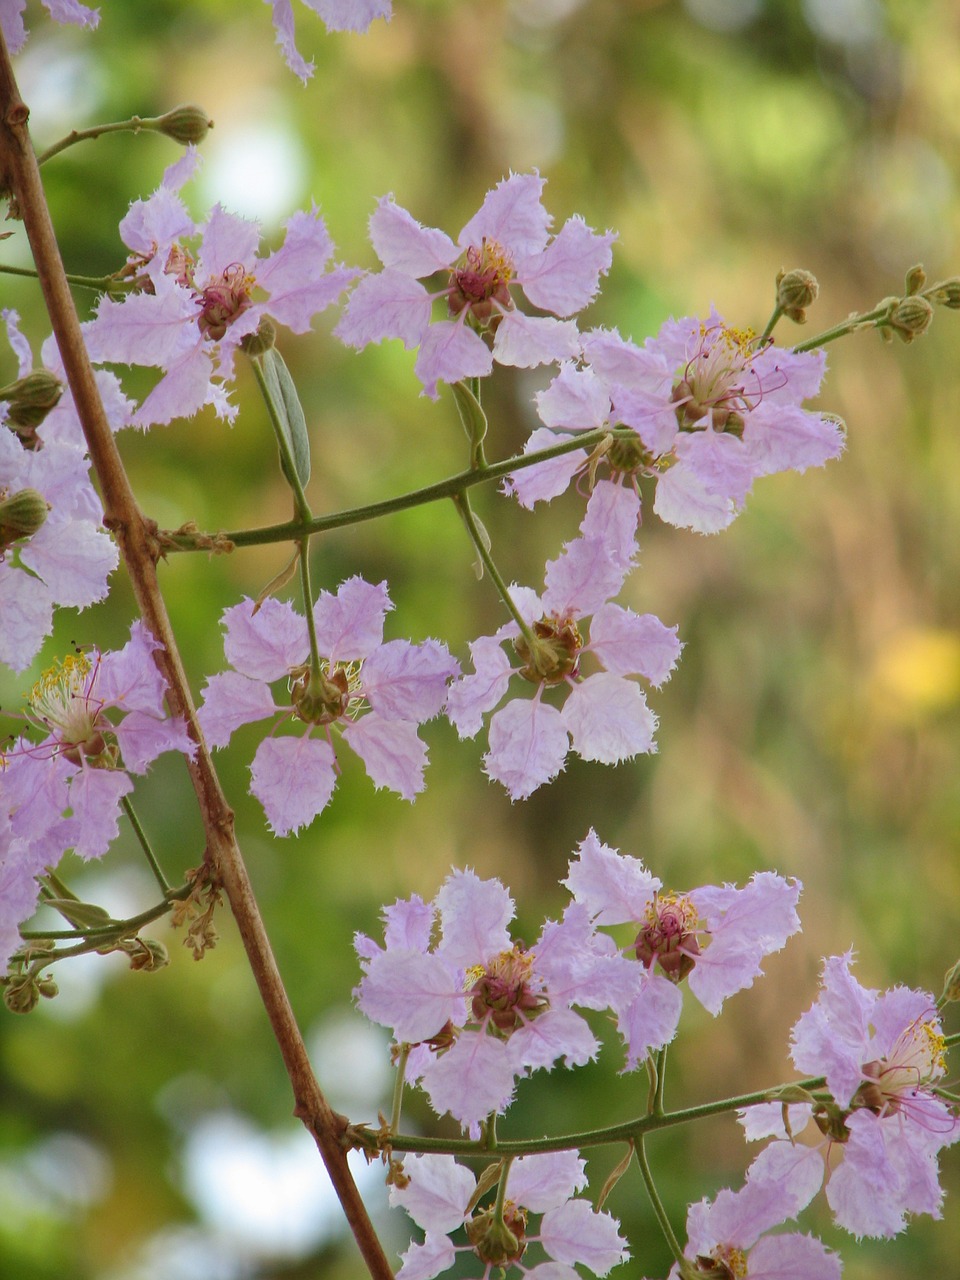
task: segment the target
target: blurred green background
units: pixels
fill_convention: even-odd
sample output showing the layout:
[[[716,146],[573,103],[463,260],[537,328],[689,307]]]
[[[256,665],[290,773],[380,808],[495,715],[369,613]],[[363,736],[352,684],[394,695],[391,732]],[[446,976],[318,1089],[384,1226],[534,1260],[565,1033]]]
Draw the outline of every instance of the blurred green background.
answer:
[[[613,770],[572,760],[562,778],[516,806],[480,772],[483,741],[460,744],[446,722],[429,724],[429,785],[413,807],[374,788],[349,754],[330,810],[297,840],[273,841],[245,785],[258,730],[240,733],[219,760],[268,928],[321,1077],[337,1106],[368,1122],[389,1102],[386,1043],[351,1010],[354,930],[377,931],[380,905],[415,891],[431,897],[451,864],[502,877],[516,895],[522,937],[564,905],[557,879],[589,825],[679,889],[774,869],[802,879],[804,933],[767,964],[767,980],[730,1001],[718,1025],[691,1004],[671,1058],[668,1105],[692,1103],[788,1078],[787,1031],[815,996],[820,956],[855,946],[863,983],[934,989],[960,952],[960,591],[960,317],[941,311],[927,337],[907,348],[863,333],[835,346],[821,407],[847,420],[847,455],[822,471],[762,480],[729,531],[713,539],[659,525],[650,507],[623,602],[678,626],[687,647],[675,676],[650,701],[660,718],[659,754]],[[77,127],[200,101],[217,122],[188,198],[197,217],[216,201],[261,220],[274,244],[282,217],[316,198],[345,262],[374,266],[364,229],[377,198],[389,190],[423,222],[455,233],[504,173],[539,167],[557,224],[574,212],[619,234],[612,273],[582,325],[609,325],[641,341],[668,316],[719,310],[735,325],[764,325],[779,267],[812,269],[823,285],[803,338],[902,288],[903,271],[922,260],[931,280],[960,271],[960,13],[952,0],[396,0],[396,17],[363,37],[330,35],[300,6],[299,45],[318,67],[306,89],[281,64],[264,4],[217,0],[106,3],[96,34],[51,28],[38,4],[27,5],[34,32],[18,67],[38,147]],[[164,925],[173,963],[155,976],[132,973],[116,957],[61,968],[62,995],[30,1016],[0,1018],[0,1275],[16,1280],[354,1280],[363,1270],[325,1191],[317,1157],[291,1117],[290,1092],[228,916],[220,916],[221,943],[199,966]],[[453,402],[419,399],[412,358],[396,342],[355,355],[330,338],[331,312],[308,338],[282,340],[314,434],[313,509],[333,511],[429,483],[467,464]],[[144,510],[166,527],[234,528],[285,519],[290,509],[250,372],[241,369],[233,430],[209,416],[120,440]],[[502,617],[452,508],[441,505],[329,535],[314,543],[316,581],[331,590],[350,572],[388,581],[396,605],[387,636],[441,637],[457,655]],[[177,149],[158,137],[119,135],[71,149],[44,169],[68,270],[105,274],[123,261],[116,228],[130,201],[153,190]],[[170,559],[161,576],[195,689],[223,663],[218,613],[244,593],[255,594],[283,565],[280,547]],[[623,1056],[612,1038],[595,1065],[525,1082],[500,1131],[510,1137],[617,1121],[642,1109],[646,1077],[617,1075]],[[948,1153],[946,1222],[921,1221],[894,1243],[856,1245],[815,1211],[803,1223],[844,1252],[848,1280],[955,1274],[960,1248],[960,1162]],[[739,1183],[747,1156],[735,1123],[720,1120],[651,1141],[651,1156],[679,1230],[687,1201]],[[580,518],[575,494],[532,516],[489,490],[475,498],[505,576],[534,585]],[[135,800],[171,878],[200,861],[202,844],[182,768],[161,759]],[[104,607],[64,616],[34,672],[0,675],[0,702],[8,708],[70,640],[122,644],[132,616],[131,594],[120,574]],[[120,913],[152,902],[150,879],[127,833],[100,865],[63,864],[71,885]],[[486,393],[492,459],[522,448],[543,374],[501,371]],[[633,1170],[610,1198],[635,1251],[621,1276],[664,1276],[670,1263]],[[2,305],[18,307],[35,349],[48,332],[33,286],[5,277]],[[386,1212],[376,1167],[366,1185],[391,1251],[407,1241],[404,1215]],[[425,1132],[452,1132],[411,1096],[406,1122]],[[594,1190],[622,1153],[611,1150],[589,1158]],[[27,263],[20,231],[2,246],[6,263]],[[142,395],[151,379],[130,375],[124,385]]]

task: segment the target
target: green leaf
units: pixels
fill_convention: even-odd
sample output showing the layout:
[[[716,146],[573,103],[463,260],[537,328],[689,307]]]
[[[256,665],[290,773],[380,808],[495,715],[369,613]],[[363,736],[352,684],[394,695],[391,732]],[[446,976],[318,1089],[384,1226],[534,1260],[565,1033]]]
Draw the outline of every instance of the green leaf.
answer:
[[[311,473],[310,448],[305,418],[295,384],[282,357],[275,348],[271,348],[260,357],[267,388],[272,401],[277,421],[287,444],[301,488],[307,486]],[[288,481],[293,482],[294,478],[289,474],[286,461],[281,451],[281,468]]]

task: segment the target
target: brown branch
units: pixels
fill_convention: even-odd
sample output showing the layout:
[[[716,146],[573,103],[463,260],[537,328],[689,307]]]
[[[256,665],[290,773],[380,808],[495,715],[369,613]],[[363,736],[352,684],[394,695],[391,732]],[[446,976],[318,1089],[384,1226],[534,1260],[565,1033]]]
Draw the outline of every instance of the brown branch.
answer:
[[[348,1121],[331,1109],[314,1075],[268,939],[234,833],[233,817],[196,721],[196,713],[157,579],[154,531],[137,506],[102,405],[59,252],[27,126],[28,110],[20,97],[5,44],[0,37],[0,183],[15,199],[31,246],[49,316],[104,499],[105,524],[115,533],[144,621],[162,646],[155,655],[165,678],[170,712],[184,717],[197,744],[196,759],[187,762],[205,828],[207,862],[226,893],[293,1089],[296,1114],[313,1136],[373,1280],[392,1280],[393,1274],[349,1170],[343,1134]]]

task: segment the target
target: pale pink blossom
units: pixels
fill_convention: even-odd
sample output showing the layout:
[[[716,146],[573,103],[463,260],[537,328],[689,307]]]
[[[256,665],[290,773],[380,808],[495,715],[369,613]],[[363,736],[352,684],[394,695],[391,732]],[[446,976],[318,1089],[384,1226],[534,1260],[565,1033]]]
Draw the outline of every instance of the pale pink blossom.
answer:
[[[498,880],[482,880],[470,871],[454,871],[430,905],[416,897],[385,908],[384,946],[361,934],[354,940],[365,973],[356,992],[359,1009],[372,1020],[390,1028],[398,1044],[416,1045],[408,1063],[408,1076],[420,1082],[438,1115],[449,1111],[463,1126],[473,1128],[491,1112],[503,1112],[512,1100],[517,1078],[563,1059],[566,1066],[581,1065],[595,1057],[599,1045],[585,1020],[570,1007],[602,1008],[628,999],[637,982],[636,967],[623,960],[608,939],[597,936],[585,909],[573,903],[559,923],[548,921],[530,949],[511,939],[507,927],[515,909],[509,894]]]
[[[753,333],[730,328],[714,310],[705,322],[694,318],[665,322],[658,335],[640,347],[620,337],[616,331],[593,330],[582,341],[583,366],[565,362],[551,385],[536,398],[543,425],[530,436],[525,452],[545,448],[580,431],[619,427],[631,428],[633,437],[609,441],[589,458],[582,449],[513,473],[505,485],[527,507],[561,494],[576,474],[602,466],[618,481],[635,485],[644,477],[656,478],[654,509],[664,521],[710,534],[727,526],[740,511],[756,477],[780,471],[820,466],[843,451],[843,432],[834,418],[801,408],[801,402],[817,394],[825,368],[824,352],[798,353],[768,345],[758,348]]]
[[[507,1169],[502,1218],[498,1219],[493,1205],[471,1204],[477,1189],[476,1176],[447,1155],[409,1155],[403,1164],[409,1183],[391,1187],[390,1204],[402,1207],[425,1232],[425,1241],[409,1246],[396,1280],[431,1280],[461,1260],[459,1274],[488,1280],[494,1273],[505,1278],[527,1276],[534,1280],[578,1280],[577,1264],[602,1277],[630,1256],[627,1246],[619,1233],[619,1222],[608,1213],[595,1211],[587,1200],[576,1195],[586,1187],[584,1162],[575,1151],[528,1155],[512,1161]],[[467,1243],[454,1246],[449,1235],[463,1227]],[[538,1228],[530,1220],[530,1215],[541,1216]]]
[[[937,1085],[945,1073],[945,1043],[933,997],[924,992],[899,986],[882,993],[862,987],[851,974],[851,952],[826,959],[819,1000],[797,1022],[792,1033],[794,1063],[800,1072],[823,1075],[837,1107],[814,1109],[814,1119],[832,1141],[826,1156],[842,1151],[843,1161],[831,1171],[826,1194],[839,1224],[857,1236],[893,1236],[903,1230],[908,1214],[925,1213],[940,1218],[943,1193],[938,1182],[938,1151],[960,1139],[960,1121],[954,1108],[937,1096]]]
[[[647,1054],[668,1044],[676,1033],[682,1006],[680,984],[684,979],[697,1000],[716,1017],[727,997],[750,986],[761,973],[761,959],[783,947],[788,937],[801,928],[795,909],[801,885],[770,872],[757,872],[745,888],[708,886],[682,893],[661,893],[661,881],[646,870],[642,863],[601,843],[592,829],[579,847],[564,883],[577,901],[585,905],[598,926],[630,923],[638,929],[634,942],[626,950],[637,958],[642,976],[639,992],[626,1005],[614,1006],[627,1050],[627,1069],[633,1069]]]
[[[177,193],[196,166],[195,152],[191,150],[166,172],[159,190],[148,200],[135,202],[121,226],[121,234],[132,253],[127,269],[141,286],[120,299],[104,296],[95,319],[84,326],[88,348],[94,361],[161,368],[164,374],[133,417],[136,425],[166,424],[178,417],[189,417],[211,404],[218,416],[233,421],[238,410],[227,398],[237,350],[267,317],[299,334],[309,332],[314,316],[336,301],[356,272],[330,262],[335,247],[317,208],[297,212],[286,222],[283,246],[262,259],[258,254],[260,226],[216,206],[201,229],[194,226]],[[183,243],[196,232],[201,236],[195,251]]]
[[[0,0],[0,28],[9,53],[16,54],[22,50],[28,35],[22,17],[27,0]],[[98,25],[100,18],[99,10],[90,8],[76,0],[43,0],[43,4],[50,18],[57,23],[74,25],[92,29]]]
[[[253,763],[251,793],[261,802],[273,831],[283,836],[311,822],[326,806],[335,788],[338,770],[333,731],[360,757],[376,787],[387,787],[411,801],[422,788],[428,749],[418,735],[418,726],[440,713],[448,681],[460,669],[445,647],[432,639],[416,645],[403,640],[382,641],[384,617],[392,607],[384,582],[374,586],[355,576],[344,582],[335,594],[322,591],[313,611],[321,660],[317,673],[311,673],[307,621],[288,604],[268,597],[258,609],[249,599],[224,611],[225,651],[233,669],[208,678],[198,718],[212,746],[224,747],[239,726],[259,719],[297,723],[306,731],[293,735],[272,734],[258,746]],[[290,701],[284,706],[275,702],[270,685],[285,680]]]
[[[630,677],[640,675],[656,688],[668,678],[682,650],[675,631],[651,614],[640,615],[609,601],[619,591],[632,563],[638,506],[635,494],[628,489],[602,482],[591,496],[579,537],[566,545],[560,558],[547,563],[542,597],[527,588],[511,587],[511,597],[536,638],[534,651],[515,621],[469,644],[474,669],[451,688],[446,713],[462,738],[474,736],[482,727],[483,717],[502,701],[517,674],[533,691],[530,699],[515,697],[490,718],[485,768],[489,776],[503,785],[514,800],[524,798],[560,772],[570,747],[582,758],[613,765],[654,749],[655,718],[638,683]],[[508,643],[514,655],[514,662],[502,646]]]
[[[489,375],[495,362],[527,368],[568,358],[579,352],[579,335],[572,317],[592,301],[611,262],[612,233],[595,234],[580,217],[571,217],[552,240],[548,234],[552,219],[540,202],[545,181],[536,173],[510,175],[489,192],[477,214],[464,226],[455,242],[440,230],[424,227],[387,195],[370,218],[370,237],[384,270],[365,275],[354,289],[335,332],[347,345],[359,348],[386,338],[400,338],[408,349],[418,348],[415,370],[428,396],[436,398],[438,383]],[[549,315],[533,316],[519,310],[510,290],[520,285],[528,303]],[[442,272],[445,280],[432,292],[419,282]],[[433,303],[442,299],[448,319],[432,321]]]
[[[8,750],[3,780],[3,797],[12,835],[54,865],[68,847],[84,858],[101,857],[117,834],[121,799],[134,789],[132,774],[144,774],[161,752],[176,751],[191,755],[196,750],[183,721],[168,716],[164,706],[165,684],[153,656],[161,646],[139,621],[131,627],[131,638],[121,650],[73,654],[44,673],[30,695],[27,718],[43,736],[38,742],[25,734]]]

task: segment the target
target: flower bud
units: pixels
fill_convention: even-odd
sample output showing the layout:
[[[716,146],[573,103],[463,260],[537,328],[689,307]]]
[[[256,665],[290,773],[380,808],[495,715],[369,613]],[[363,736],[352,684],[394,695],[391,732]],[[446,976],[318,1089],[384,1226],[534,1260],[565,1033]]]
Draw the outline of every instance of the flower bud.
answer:
[[[277,333],[276,326],[268,317],[263,317],[255,333],[246,335],[241,339],[240,346],[244,353],[251,357],[259,356],[274,347]]]
[[[184,146],[201,142],[214,124],[204,109],[194,104],[188,104],[177,107],[156,120],[155,125],[157,130]]]
[[[926,294],[934,302],[952,309],[960,309],[960,277],[954,277],[936,284]]]
[[[136,948],[129,951],[131,969],[147,972],[155,972],[169,964],[169,957],[167,949],[161,942],[153,939],[145,939],[137,938],[135,940]]]
[[[901,299],[890,315],[889,325],[902,341],[909,343],[926,331],[930,324],[933,314],[933,307],[925,297],[914,295]]]
[[[470,1243],[481,1260],[496,1267],[506,1267],[520,1258],[526,1249],[524,1237],[526,1224],[526,1214],[508,1201],[504,1207],[503,1218],[498,1221],[493,1210],[488,1210],[465,1222],[465,1232]]]
[[[521,677],[535,684],[556,685],[577,674],[582,638],[574,622],[544,618],[533,625],[535,645],[531,646],[522,634],[513,641],[516,652],[525,664],[520,670]]]
[[[926,281],[926,274],[922,266],[918,264],[907,271],[905,278],[905,292],[906,296],[911,296],[919,293]]]
[[[781,312],[796,323],[803,324],[806,319],[806,309],[817,299],[819,292],[819,284],[813,274],[803,269],[794,269],[788,272],[780,271],[776,277],[777,293],[777,305]]]
[[[960,1001],[960,960],[958,960],[945,975],[943,993],[941,999],[946,1002],[953,1002]]]
[[[46,520],[50,506],[36,489],[26,488],[0,500],[0,556],[7,547],[19,540],[30,537],[40,529]]]
[[[5,983],[3,993],[3,1000],[8,1010],[14,1013],[29,1013],[35,1008],[39,1001],[41,995],[40,986],[35,976],[28,974],[22,974],[15,977],[10,977]]]
[[[17,433],[26,448],[36,448],[35,431],[60,400],[64,387],[53,374],[45,370],[37,370],[0,389],[0,400],[8,402],[9,406],[6,424]]]

